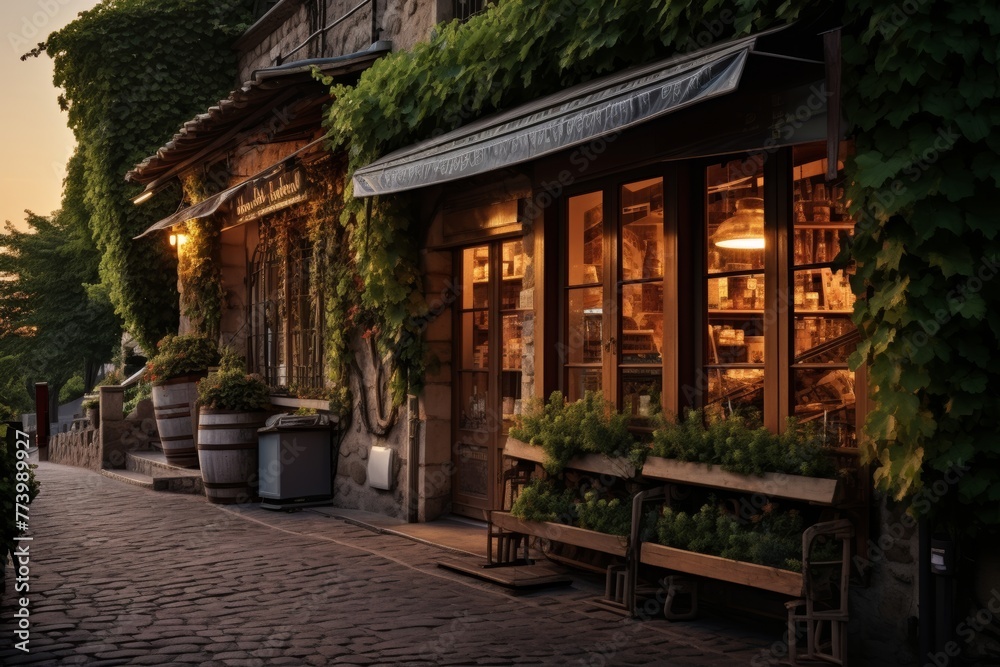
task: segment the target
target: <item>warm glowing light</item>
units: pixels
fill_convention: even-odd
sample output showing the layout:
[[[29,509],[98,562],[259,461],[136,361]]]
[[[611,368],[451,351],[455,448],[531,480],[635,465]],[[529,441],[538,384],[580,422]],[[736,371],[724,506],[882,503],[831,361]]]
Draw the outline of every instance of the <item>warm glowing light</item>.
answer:
[[[173,233],[169,235],[169,242],[172,247],[179,247],[186,243],[188,237],[184,234],[175,234]]]
[[[765,246],[765,241],[763,237],[751,237],[747,238],[735,238],[715,242],[716,246],[729,249],[752,250],[763,249]]]
[[[765,248],[763,199],[748,197],[737,201],[735,215],[723,222],[717,230],[714,236],[714,244],[720,248],[747,250],[757,250]]]

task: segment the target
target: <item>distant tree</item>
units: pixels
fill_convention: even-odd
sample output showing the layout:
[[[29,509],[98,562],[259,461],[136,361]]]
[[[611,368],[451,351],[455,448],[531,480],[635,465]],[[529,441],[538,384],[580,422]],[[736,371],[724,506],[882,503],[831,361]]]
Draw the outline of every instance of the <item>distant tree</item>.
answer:
[[[0,420],[4,421],[13,420],[19,420],[22,413],[32,412],[32,400],[26,389],[26,382],[18,359],[13,356],[0,356]]]
[[[46,52],[54,60],[54,83],[63,90],[59,100],[80,147],[84,168],[78,175],[90,213],[90,226],[101,256],[100,281],[129,332],[148,351],[163,334],[178,331],[178,296],[176,288],[176,257],[159,234],[136,241],[135,236],[176,209],[180,198],[180,187],[172,187],[140,207],[131,202],[142,188],[125,181],[125,173],[171,138],[180,125],[233,89],[237,59],[231,44],[252,21],[253,0],[105,0],[56,32],[24,58]]]
[[[98,268],[100,257],[91,235],[88,211],[78,177],[84,162],[78,152],[70,161],[62,209],[50,218],[27,213],[27,231],[18,231],[9,222],[0,237],[0,299],[0,355],[16,358],[18,375],[29,383],[49,382],[52,405],[57,407],[60,388],[74,375],[82,374],[86,386],[92,386],[100,366],[112,356],[113,348],[120,339],[122,327],[105,290],[99,283]]]

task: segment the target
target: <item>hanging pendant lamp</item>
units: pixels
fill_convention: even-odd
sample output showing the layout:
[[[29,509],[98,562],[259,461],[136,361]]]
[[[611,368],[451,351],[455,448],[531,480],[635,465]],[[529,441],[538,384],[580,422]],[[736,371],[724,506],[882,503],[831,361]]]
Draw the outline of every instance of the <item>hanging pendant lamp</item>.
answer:
[[[762,198],[750,197],[737,200],[735,214],[721,223],[714,236],[714,244],[721,248],[745,250],[763,249],[765,245],[764,230],[764,207]]]

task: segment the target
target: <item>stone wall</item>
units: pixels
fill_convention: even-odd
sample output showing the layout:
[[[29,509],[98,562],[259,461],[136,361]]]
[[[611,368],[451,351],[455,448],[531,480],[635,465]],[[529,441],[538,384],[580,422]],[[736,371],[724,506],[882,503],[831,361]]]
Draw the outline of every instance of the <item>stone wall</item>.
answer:
[[[452,452],[453,447],[452,430],[452,348],[453,304],[459,295],[453,283],[452,255],[450,251],[427,251],[423,253],[424,292],[429,311],[424,328],[424,338],[427,348],[425,387],[418,404],[420,425],[423,437],[416,483],[416,518],[420,521],[429,521],[448,511],[451,500],[451,482],[453,475]]]
[[[383,436],[370,433],[366,421],[376,430],[380,430],[376,394],[376,373],[365,341],[359,335],[352,341],[360,377],[355,372],[351,382],[355,408],[347,423],[340,443],[334,494],[335,506],[373,512],[396,518],[406,518],[408,448],[407,443],[407,413],[405,406],[395,411],[391,424]],[[394,453],[394,462],[391,477],[393,481],[391,491],[372,488],[368,479],[369,454],[373,446],[389,447]],[[392,405],[387,393],[383,390],[383,400],[387,408]],[[367,416],[361,414],[367,407]]]
[[[50,462],[95,470],[100,470],[102,461],[98,429],[90,425],[78,421],[73,426],[71,430],[51,436],[49,441],[48,458]]]
[[[72,430],[49,437],[49,461],[61,464],[87,468],[95,471],[125,467],[125,453],[134,450],[150,450],[158,447],[159,441],[151,400],[141,401],[135,412],[125,419],[122,414],[122,404],[123,390],[119,387],[102,387],[100,391],[100,423],[97,427],[78,420]]]
[[[868,543],[868,560],[855,559],[855,564],[869,576],[868,587],[852,586],[850,592],[850,622],[848,630],[852,661],[856,658],[858,664],[885,665],[911,665],[917,662],[916,649],[909,637],[909,620],[918,616],[918,555],[919,539],[915,520],[906,515],[906,507],[897,503],[891,503],[884,499],[878,501],[875,539],[862,534],[855,538]]]
[[[239,63],[240,82],[250,80],[254,71],[275,66],[279,57],[285,57],[284,64],[307,59],[345,55],[366,50],[373,44],[370,7],[364,7],[338,25],[326,32],[325,39],[316,36],[308,46],[289,56],[290,51],[301,44],[319,25],[319,3],[314,0],[292,0],[291,4],[298,4],[297,8],[287,10],[285,20],[266,34],[259,35],[252,30],[236,45],[241,51]],[[395,50],[410,50],[416,43],[428,39],[433,28],[438,22],[449,19],[453,16],[452,3],[438,0],[377,0],[378,39],[392,41]],[[357,0],[325,0],[326,10],[325,25],[330,25],[357,5]]]

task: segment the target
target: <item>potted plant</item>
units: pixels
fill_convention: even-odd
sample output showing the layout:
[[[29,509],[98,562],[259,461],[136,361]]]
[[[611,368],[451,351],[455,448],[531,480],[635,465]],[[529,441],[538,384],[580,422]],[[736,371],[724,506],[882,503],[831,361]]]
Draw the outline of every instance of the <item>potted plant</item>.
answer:
[[[196,382],[207,373],[208,369],[218,363],[220,356],[215,342],[201,334],[188,335],[167,335],[157,345],[157,353],[147,364],[145,378],[153,384],[152,397],[161,444],[168,463],[184,467],[198,467],[198,456],[194,438],[196,417],[195,406],[197,397]]]
[[[99,417],[99,399],[96,397],[88,397],[81,403],[81,407],[92,428],[97,428],[100,422]]]
[[[783,433],[773,434],[763,427],[756,415],[738,413],[725,418],[706,419],[700,410],[689,410],[682,421],[672,422],[661,419],[652,436],[652,450],[642,469],[642,476],[653,479],[685,483],[722,489],[732,489],[772,496],[829,505],[837,500],[839,491],[836,472],[819,433],[809,425],[790,419]]]
[[[505,453],[510,456],[540,463],[550,475],[558,475],[567,467],[597,473],[632,478],[642,463],[648,448],[636,439],[629,429],[630,415],[615,410],[604,398],[602,392],[587,392],[583,398],[575,402],[566,403],[561,392],[552,392],[548,403],[536,402],[519,418],[505,446]]]
[[[257,429],[263,426],[270,403],[269,387],[260,375],[247,373],[242,364],[227,359],[219,372],[212,374],[198,382],[198,401],[200,408],[197,449],[207,498],[213,503],[226,504],[250,501],[257,497],[258,451]]]

